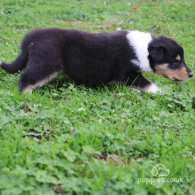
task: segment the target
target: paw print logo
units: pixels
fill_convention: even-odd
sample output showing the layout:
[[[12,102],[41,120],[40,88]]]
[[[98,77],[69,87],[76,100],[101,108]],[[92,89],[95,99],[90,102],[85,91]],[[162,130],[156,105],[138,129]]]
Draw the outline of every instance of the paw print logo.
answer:
[[[170,171],[170,170],[166,168],[163,164],[158,164],[156,165],[152,168],[151,173],[153,176],[165,177],[169,175]]]

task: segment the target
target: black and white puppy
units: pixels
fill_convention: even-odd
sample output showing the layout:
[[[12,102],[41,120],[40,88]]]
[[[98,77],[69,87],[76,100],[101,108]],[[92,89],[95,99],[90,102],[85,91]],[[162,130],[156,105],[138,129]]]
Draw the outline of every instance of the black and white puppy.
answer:
[[[148,33],[136,31],[120,31],[112,33],[102,32],[104,33],[92,33],[75,30],[51,29],[37,29],[27,34],[22,43],[21,48],[21,53],[17,59],[10,64],[0,62],[0,67],[10,73],[15,73],[24,69],[19,82],[19,90],[32,93],[35,88],[41,87],[61,73],[67,74],[74,82],[92,87],[96,87],[104,85],[112,81],[121,82],[127,85],[135,87],[148,92],[157,93],[159,90],[157,86],[146,79],[141,72],[154,72],[175,81],[184,81],[193,76],[192,72],[186,65],[184,59],[184,52],[182,47],[173,40],[164,36],[155,37]]]

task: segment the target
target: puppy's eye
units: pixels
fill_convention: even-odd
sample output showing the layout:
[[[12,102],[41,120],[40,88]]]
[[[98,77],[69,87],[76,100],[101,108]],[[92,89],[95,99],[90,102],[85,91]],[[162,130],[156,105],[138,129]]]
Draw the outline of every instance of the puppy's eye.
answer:
[[[170,64],[169,63],[169,68],[172,69],[179,69],[181,64],[180,62],[175,62]]]

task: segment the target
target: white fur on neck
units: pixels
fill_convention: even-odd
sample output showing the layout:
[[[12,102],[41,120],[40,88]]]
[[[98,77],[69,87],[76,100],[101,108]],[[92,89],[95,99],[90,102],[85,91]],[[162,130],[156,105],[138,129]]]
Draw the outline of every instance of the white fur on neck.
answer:
[[[135,52],[137,59],[134,59],[130,61],[133,63],[141,69],[141,71],[146,72],[151,72],[152,70],[150,66],[150,64],[148,58],[149,53],[148,50],[148,46],[151,41],[152,41],[152,37],[150,33],[148,33],[137,31],[129,31],[127,35],[126,36],[128,41],[130,45],[133,49]]]

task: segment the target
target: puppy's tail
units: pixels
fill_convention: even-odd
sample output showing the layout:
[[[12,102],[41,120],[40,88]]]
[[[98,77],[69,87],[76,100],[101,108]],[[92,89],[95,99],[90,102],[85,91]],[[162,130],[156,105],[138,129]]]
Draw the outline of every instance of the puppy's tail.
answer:
[[[6,71],[6,72],[11,74],[16,73],[19,71],[23,70],[26,66],[28,60],[28,56],[27,53],[22,53],[22,54],[18,56],[19,57],[10,64],[7,64],[3,62],[0,61],[0,67]]]

